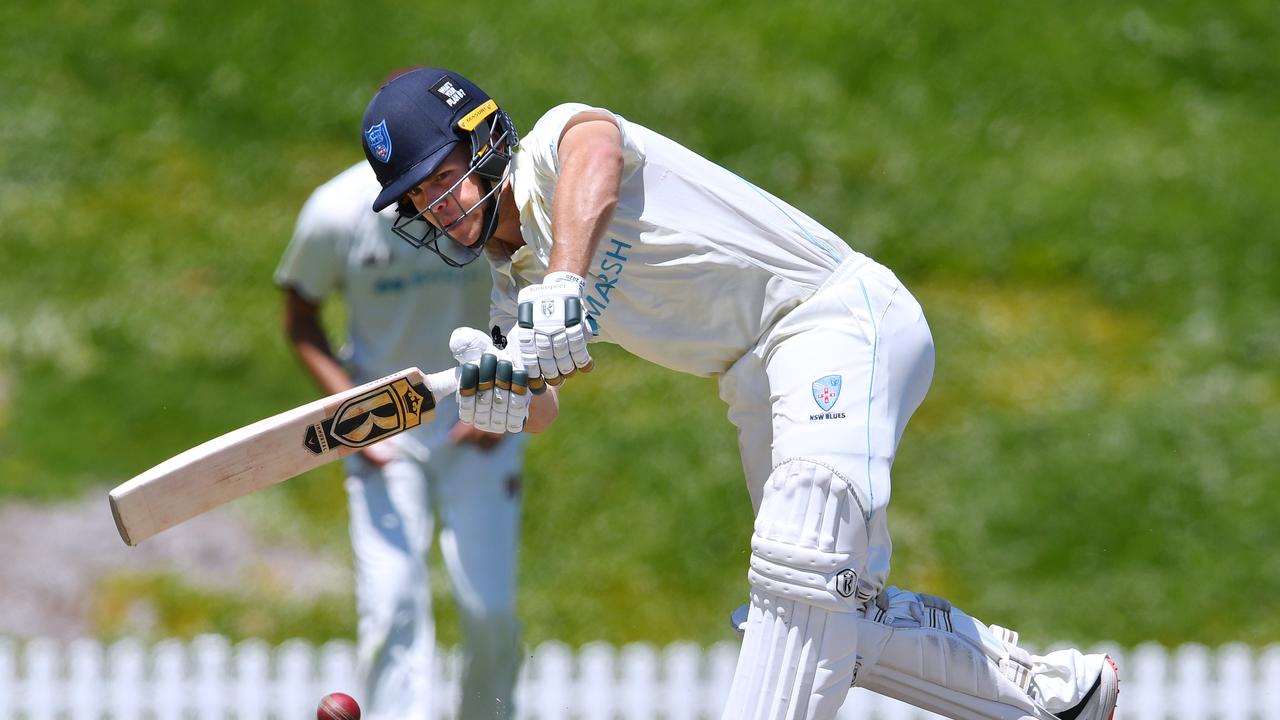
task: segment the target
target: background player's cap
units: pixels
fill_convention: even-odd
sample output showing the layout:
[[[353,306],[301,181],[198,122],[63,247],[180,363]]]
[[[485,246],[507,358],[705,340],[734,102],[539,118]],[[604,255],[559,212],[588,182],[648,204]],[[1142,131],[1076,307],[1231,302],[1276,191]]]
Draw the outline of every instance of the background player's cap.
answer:
[[[362,144],[367,158],[383,188],[373,204],[373,210],[378,211],[396,202],[412,188],[422,182],[467,135],[472,128],[471,119],[488,114],[485,110],[492,104],[490,97],[479,88],[458,74],[440,68],[419,68],[397,76],[384,84],[368,105],[362,124]]]

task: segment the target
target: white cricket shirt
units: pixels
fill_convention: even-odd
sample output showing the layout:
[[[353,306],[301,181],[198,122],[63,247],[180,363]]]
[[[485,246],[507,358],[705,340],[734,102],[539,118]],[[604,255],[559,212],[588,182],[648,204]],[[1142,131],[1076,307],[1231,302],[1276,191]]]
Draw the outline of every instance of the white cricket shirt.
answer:
[[[814,293],[840,263],[856,254],[843,240],[797,209],[669,139],[614,114],[622,134],[624,165],[619,201],[612,220],[590,264],[585,293],[586,309],[597,325],[599,339],[619,344],[629,352],[671,369],[703,376],[722,373],[749,349],[777,320]],[[576,113],[596,109],[582,104],[563,104],[548,111],[521,142],[513,161],[513,187],[526,245],[508,261],[489,254],[493,272],[492,320],[505,330],[514,325],[518,289],[543,279],[553,246],[551,226],[552,204],[558,177],[558,140],[565,125]]]
[[[346,307],[348,337],[340,355],[357,385],[413,365],[428,373],[449,368],[457,364],[449,350],[449,337],[453,329],[463,325],[488,330],[486,311],[490,290],[489,275],[479,261],[461,270],[447,266],[431,251],[413,248],[393,233],[394,207],[375,214],[370,207],[380,188],[368,163],[361,161],[315,190],[300,212],[295,232],[274,275],[277,286],[295,288],[305,299],[318,304],[339,291]]]

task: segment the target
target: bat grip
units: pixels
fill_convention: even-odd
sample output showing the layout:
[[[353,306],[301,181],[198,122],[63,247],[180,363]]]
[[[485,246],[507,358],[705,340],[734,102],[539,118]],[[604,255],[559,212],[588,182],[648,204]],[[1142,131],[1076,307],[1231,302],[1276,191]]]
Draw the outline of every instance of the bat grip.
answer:
[[[431,392],[433,397],[437,402],[455,393],[458,387],[459,368],[453,368],[447,370],[431,373],[425,376],[425,384]]]

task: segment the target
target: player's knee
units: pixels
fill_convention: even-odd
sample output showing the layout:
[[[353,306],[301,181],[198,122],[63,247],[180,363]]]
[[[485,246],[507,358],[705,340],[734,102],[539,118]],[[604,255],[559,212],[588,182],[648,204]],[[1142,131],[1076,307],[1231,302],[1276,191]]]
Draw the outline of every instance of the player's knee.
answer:
[[[464,642],[469,646],[468,650],[473,656],[491,659],[517,655],[520,638],[520,625],[514,611],[495,610],[476,617],[467,622],[464,629],[466,635]]]
[[[380,622],[390,625],[407,616],[426,615],[429,600],[423,589],[428,581],[425,568],[408,557],[400,558],[386,558],[375,566],[367,566],[357,589],[360,615],[375,617]]]
[[[859,592],[861,562],[849,553],[831,553],[788,543],[773,541],[755,536],[752,542],[752,553],[749,580],[753,588],[762,592],[798,601],[834,612],[855,612],[866,602]]]
[[[358,623],[358,634],[362,648],[379,655],[396,654],[415,644],[422,631],[422,627],[428,622],[428,608],[408,598],[399,598],[393,602],[381,603],[374,607],[365,605],[360,608]]]
[[[821,463],[805,460],[791,460],[775,469],[768,480],[752,541],[752,553],[749,580],[757,590],[836,612],[856,612],[877,590],[862,579],[867,557],[867,534],[860,501],[847,481],[833,469]]]

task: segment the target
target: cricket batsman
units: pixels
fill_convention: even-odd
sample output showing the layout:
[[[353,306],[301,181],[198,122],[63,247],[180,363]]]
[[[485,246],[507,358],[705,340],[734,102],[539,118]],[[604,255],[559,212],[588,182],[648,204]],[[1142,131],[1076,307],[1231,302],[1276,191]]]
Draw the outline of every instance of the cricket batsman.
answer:
[[[1016,632],[981,623],[940,598],[887,586],[892,548],[886,514],[891,492],[890,471],[902,433],[930,385],[935,361],[932,338],[920,306],[895,275],[792,206],[666,137],[604,109],[570,103],[551,108],[522,140],[508,115],[478,86],[448,69],[420,68],[385,83],[367,107],[362,126],[363,150],[382,187],[372,208],[398,207],[397,234],[457,267],[484,257],[493,277],[490,316],[496,331],[458,329],[451,343],[463,367],[459,403],[463,421],[494,432],[544,429],[557,417],[557,393],[566,377],[593,369],[589,341],[609,341],[666,368],[717,379],[737,433],[748,489],[756,515],[748,576],[752,595],[736,672],[723,717],[727,720],[833,719],[853,684],[950,717],[966,719],[1111,720],[1118,695],[1118,671],[1109,657],[1065,650],[1037,657],[1018,646]]]

